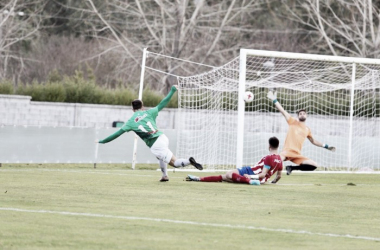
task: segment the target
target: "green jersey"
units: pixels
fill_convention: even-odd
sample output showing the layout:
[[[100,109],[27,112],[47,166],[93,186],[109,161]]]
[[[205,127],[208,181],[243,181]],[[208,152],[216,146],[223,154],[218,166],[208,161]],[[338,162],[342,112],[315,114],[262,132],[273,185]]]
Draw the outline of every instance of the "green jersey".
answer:
[[[121,129],[126,132],[133,131],[145,142],[148,147],[151,147],[157,139],[164,132],[158,131],[156,123],[156,118],[158,114],[158,108],[157,107],[144,111],[136,111],[132,117],[125,123]]]
[[[145,111],[141,110],[136,111],[132,117],[124,124],[122,128],[113,134],[104,139],[98,142],[102,144],[107,143],[117,138],[121,135],[126,132],[133,131],[145,142],[148,147],[152,146],[159,136],[163,134],[163,132],[157,130],[156,119],[158,112],[162,110],[169,102],[171,98],[177,89],[173,85],[171,90],[167,96],[154,108]]]

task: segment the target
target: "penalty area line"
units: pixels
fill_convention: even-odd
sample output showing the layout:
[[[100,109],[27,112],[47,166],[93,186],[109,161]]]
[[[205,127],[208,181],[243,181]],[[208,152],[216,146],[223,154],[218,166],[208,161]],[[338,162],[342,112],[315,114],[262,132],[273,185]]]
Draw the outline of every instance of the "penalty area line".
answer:
[[[73,216],[87,217],[108,218],[112,219],[133,220],[149,221],[158,222],[162,222],[169,223],[190,225],[223,228],[239,229],[252,230],[274,232],[286,233],[295,234],[301,234],[315,236],[317,236],[343,238],[362,240],[373,241],[380,241],[380,238],[371,237],[363,236],[358,236],[347,234],[321,233],[317,233],[301,230],[303,231],[288,229],[281,229],[261,227],[242,225],[220,224],[214,223],[210,223],[191,221],[186,221],[166,219],[150,218],[146,217],[124,216],[109,215],[105,214],[85,213],[71,212],[61,211],[39,210],[31,210],[15,208],[5,207],[0,207],[0,211],[8,211],[15,212],[32,213],[49,214],[53,214]]]

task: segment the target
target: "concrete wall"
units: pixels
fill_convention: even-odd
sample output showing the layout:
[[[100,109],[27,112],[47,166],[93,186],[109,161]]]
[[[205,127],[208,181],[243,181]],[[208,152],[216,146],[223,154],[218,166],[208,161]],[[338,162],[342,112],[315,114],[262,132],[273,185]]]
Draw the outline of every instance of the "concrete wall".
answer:
[[[118,130],[118,128],[94,128],[76,127],[12,126],[0,126],[0,163],[104,163],[132,163],[133,157],[134,139],[135,133],[126,133],[111,143],[103,144],[96,144],[94,139],[103,139]],[[157,159],[153,155],[148,147],[139,138],[137,148],[137,163],[158,163]],[[162,130],[170,141],[170,148],[175,154],[176,150],[176,130]]]
[[[63,103],[41,102],[31,101],[31,96],[4,95],[0,95],[0,125],[14,125],[18,126],[25,125],[35,126],[68,127],[84,127],[103,128],[112,127],[112,121],[125,121],[134,114],[130,106],[107,105],[81,104],[75,103]],[[160,112],[157,121],[160,129],[174,129],[176,125],[174,117],[176,110],[167,108]]]
[[[94,162],[95,147],[94,140],[104,138],[117,130],[111,126],[113,121],[126,121],[133,113],[130,107],[125,106],[36,102],[32,101],[30,96],[0,95],[0,148],[0,162]],[[179,117],[178,109],[170,109],[166,108],[159,113],[157,120],[158,127],[163,130],[173,130],[167,133],[171,143],[170,149],[179,157],[186,157],[190,154],[195,156],[202,162],[207,163],[211,158],[211,149],[215,149],[215,158],[222,159],[224,163],[234,163],[235,155],[230,156],[232,160],[225,160],[226,148],[236,145],[236,133],[234,129],[235,115],[222,112],[201,112],[187,111]],[[332,153],[322,149],[317,149],[308,142],[304,144],[303,155],[315,159],[323,166],[348,166],[350,149],[352,157],[352,166],[366,166],[380,170],[380,118],[354,117],[352,147],[349,149],[349,117],[335,117],[316,115],[310,115],[308,125],[311,129],[316,140],[336,146],[338,152]],[[245,119],[245,157],[250,165],[267,152],[267,138],[274,135],[278,136],[283,144],[288,127],[282,115],[256,112],[248,113]],[[98,162],[131,162],[134,133],[129,133],[112,143],[100,146],[98,158]],[[148,148],[139,139],[139,162],[151,162],[155,161]],[[212,123],[219,126],[218,131],[209,131],[213,128]],[[232,135],[227,139],[227,133]],[[215,138],[220,139],[213,143]]]

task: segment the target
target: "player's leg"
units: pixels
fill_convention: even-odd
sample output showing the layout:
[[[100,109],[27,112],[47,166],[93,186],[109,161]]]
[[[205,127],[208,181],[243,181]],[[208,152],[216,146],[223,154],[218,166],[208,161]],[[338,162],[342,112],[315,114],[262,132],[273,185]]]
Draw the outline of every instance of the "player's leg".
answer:
[[[192,181],[209,182],[220,182],[225,179],[225,175],[212,176],[200,177],[192,175],[188,175],[186,178],[186,181]]]
[[[306,159],[308,160],[305,160],[301,163],[299,167],[301,171],[314,171],[317,167],[317,163],[310,159]]]
[[[201,164],[197,163],[193,157],[191,157],[188,159],[176,159],[176,158],[173,154],[171,161],[170,159],[169,165],[170,165],[176,168],[183,167],[185,167],[191,164],[192,165],[197,168],[197,169],[202,170],[203,168]]]
[[[301,164],[302,165],[310,165],[315,168],[319,167],[318,166],[318,164],[314,161],[310,159],[306,159],[308,160],[304,160]]]
[[[152,146],[150,149],[151,151],[156,157],[159,161],[160,167],[162,173],[162,177],[159,181],[168,181],[167,168],[167,164],[171,161],[173,157],[173,153],[169,150],[168,145],[168,140],[166,136],[162,135],[161,135]]]
[[[188,175],[186,178],[186,181],[192,181],[209,182],[221,182],[223,181],[232,182],[232,178],[230,181],[230,177],[226,177],[231,175],[229,173],[233,171],[238,171],[236,170],[232,170],[223,175],[212,176],[200,177],[192,175]]]
[[[163,162],[165,161],[159,160],[160,167],[162,174],[162,179],[161,177],[160,182],[170,181],[169,180],[167,172],[167,163]]]
[[[230,182],[239,183],[244,183],[254,185],[260,185],[260,181],[256,180],[251,180],[251,179],[244,176],[244,174],[253,175],[254,173],[251,167],[249,166],[244,166],[244,167],[236,169],[237,170],[232,170],[226,173],[226,180],[227,178]]]
[[[170,165],[176,168],[183,167],[189,165],[189,161],[185,159],[179,159],[177,160],[175,156],[173,155],[175,154],[173,154],[169,162],[169,166]]]
[[[314,171],[317,167],[317,163],[312,160],[305,157],[301,155],[289,159],[294,163],[298,165],[292,166],[288,166],[286,167],[287,173],[287,175],[290,175],[292,171],[296,170],[303,171]]]
[[[244,183],[249,184],[250,182],[250,178],[248,178],[239,174],[236,173],[232,173],[232,177],[231,175],[233,182],[238,183]]]
[[[168,163],[172,166],[176,168],[183,167],[190,165],[190,164],[197,168],[197,169],[202,170],[203,168],[201,164],[197,163],[193,157],[191,157],[188,159],[176,159],[176,158],[169,148],[169,140],[166,135],[162,134],[158,138],[151,148],[152,153],[154,153],[158,159],[161,159]]]
[[[235,172],[235,174],[240,174],[239,171],[239,169],[233,169],[235,170],[231,170],[227,172],[226,173],[225,177],[225,181],[230,182],[234,182],[232,176]]]
[[[224,181],[229,182],[240,183],[244,183],[254,185],[260,185],[260,182],[257,180],[251,180],[251,179],[244,176],[244,172],[245,173],[249,174],[250,173],[247,169],[252,169],[249,167],[243,167],[242,170],[237,169],[228,171],[225,175],[212,176],[200,177],[192,175],[188,175],[186,178],[186,181],[190,181],[211,182],[219,182]],[[240,171],[242,171],[242,175],[241,176]],[[253,174],[252,170],[251,170],[251,174]]]
[[[280,154],[280,155],[282,162],[288,161],[290,160],[287,155],[290,154],[286,151],[282,151]],[[292,171],[292,170],[291,166],[286,166],[287,175],[290,175]]]
[[[169,148],[169,140],[163,133],[156,141],[152,146],[151,148],[151,152],[160,160],[161,160],[166,163],[176,168],[180,167],[184,167],[191,164],[189,159],[176,159],[176,158]]]

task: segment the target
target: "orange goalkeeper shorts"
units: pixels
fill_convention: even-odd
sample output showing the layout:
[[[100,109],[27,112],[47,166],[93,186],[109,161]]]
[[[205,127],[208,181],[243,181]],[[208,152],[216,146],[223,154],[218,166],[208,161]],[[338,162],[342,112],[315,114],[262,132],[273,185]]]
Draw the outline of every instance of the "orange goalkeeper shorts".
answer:
[[[310,160],[309,158],[305,157],[300,154],[296,152],[288,151],[283,151],[279,154],[286,159],[283,160],[286,161],[290,161],[298,165],[302,164],[304,161],[309,160]]]

